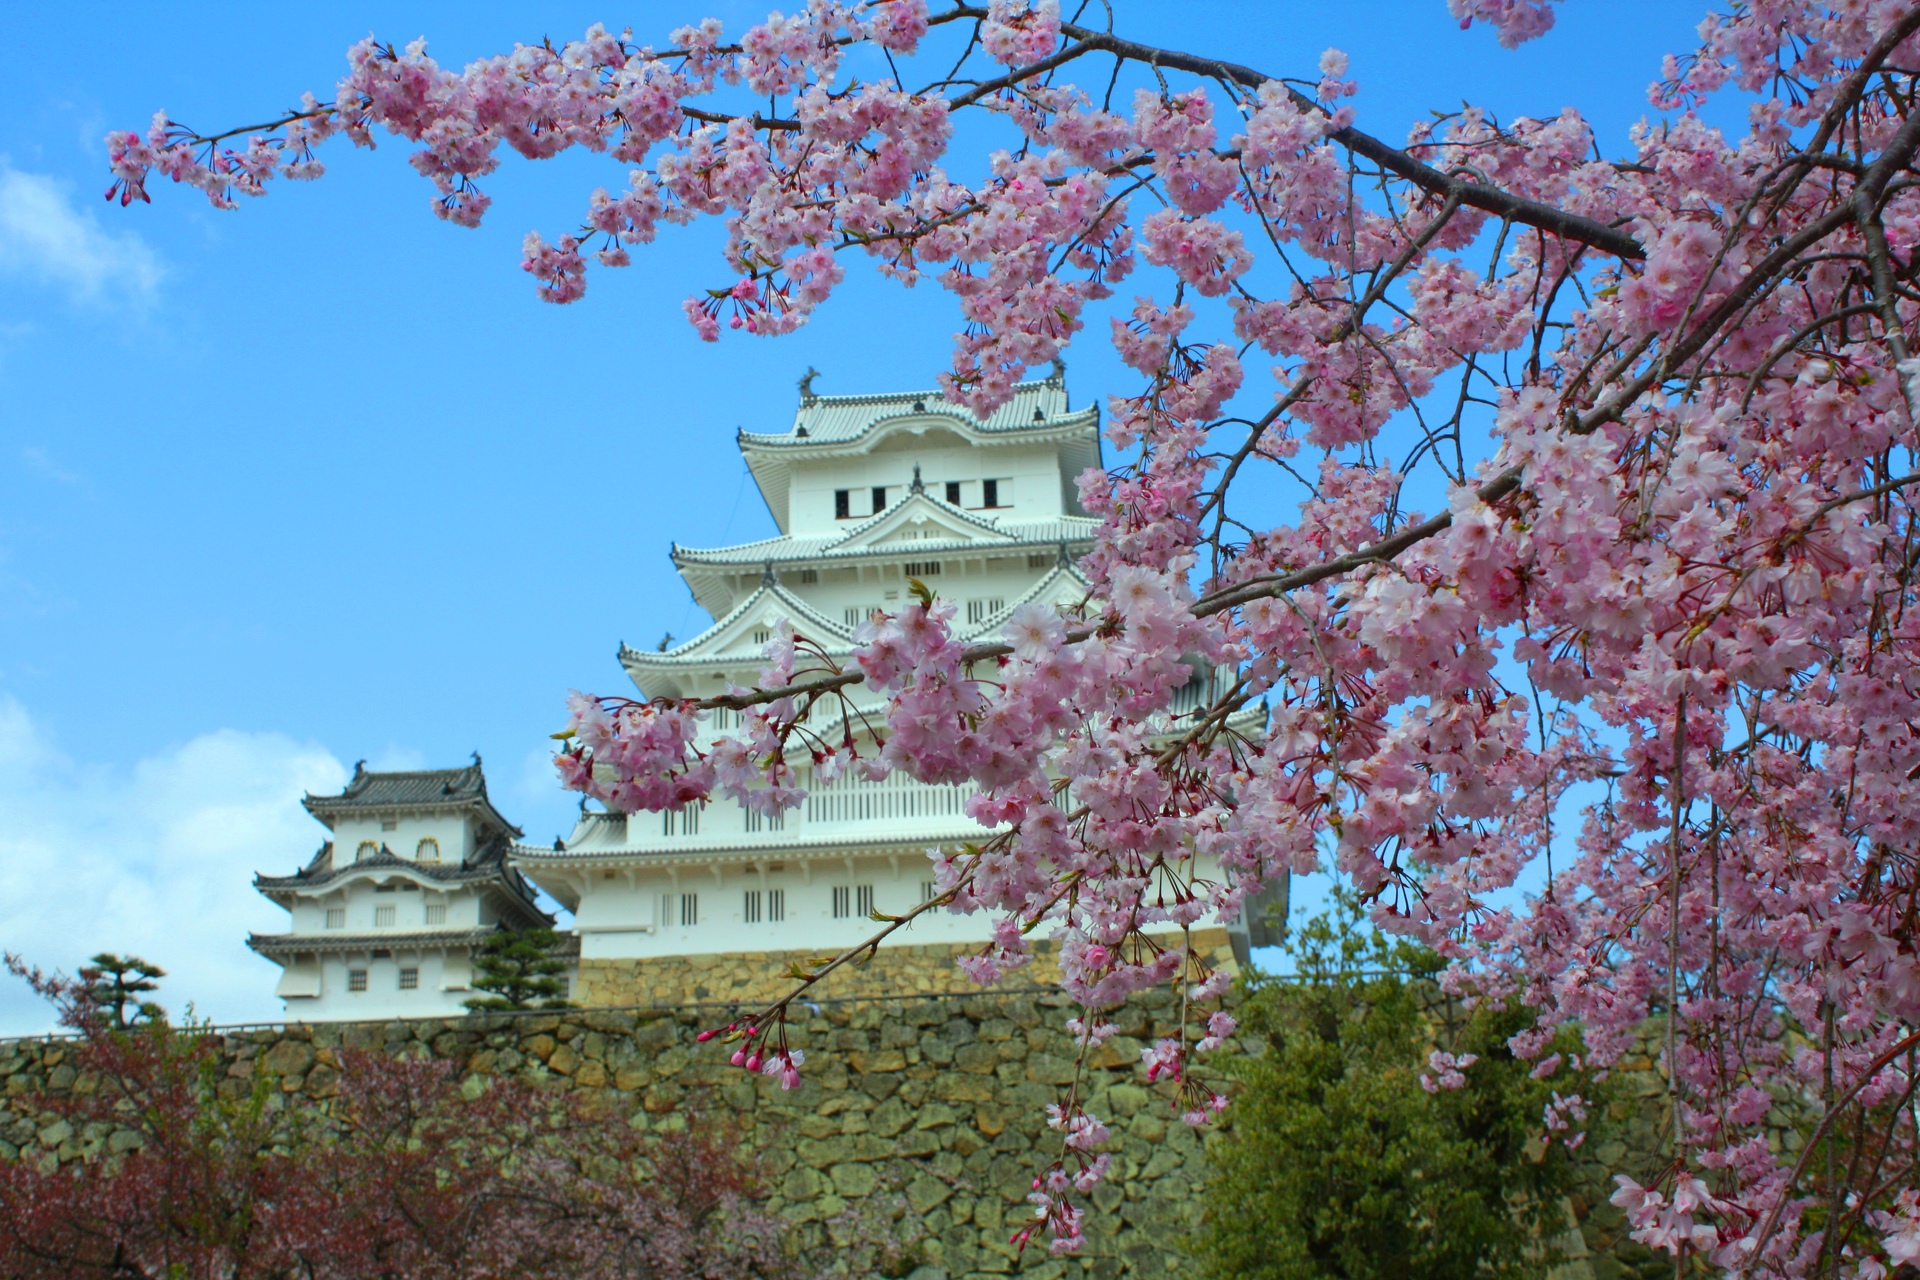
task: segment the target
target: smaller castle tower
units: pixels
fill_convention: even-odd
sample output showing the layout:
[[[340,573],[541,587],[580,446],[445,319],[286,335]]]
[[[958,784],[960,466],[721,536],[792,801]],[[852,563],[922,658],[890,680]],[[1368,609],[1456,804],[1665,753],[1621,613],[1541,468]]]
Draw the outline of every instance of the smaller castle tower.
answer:
[[[284,969],[276,993],[284,1000],[289,1018],[308,1022],[458,1014],[469,997],[473,950],[496,930],[551,926],[554,919],[538,907],[532,887],[507,861],[521,833],[490,804],[478,754],[470,767],[445,770],[370,773],[362,762],[340,795],[306,796],[302,804],[332,835],[306,867],[290,876],[256,875],[255,888],[291,913],[290,932],[249,937],[249,946]]]

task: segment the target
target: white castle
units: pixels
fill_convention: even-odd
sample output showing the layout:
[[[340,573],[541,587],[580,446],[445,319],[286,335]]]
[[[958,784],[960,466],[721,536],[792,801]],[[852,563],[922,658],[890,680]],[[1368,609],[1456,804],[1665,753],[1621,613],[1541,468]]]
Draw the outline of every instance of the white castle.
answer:
[[[537,906],[533,889],[508,862],[513,840],[523,834],[493,808],[477,754],[471,766],[448,770],[369,773],[362,762],[340,796],[305,796],[303,805],[331,834],[307,866],[288,876],[256,875],[256,889],[291,913],[289,934],[250,936],[250,947],[283,967],[276,994],[284,1000],[289,1017],[306,1021],[382,1019],[395,1016],[457,1014],[471,995],[472,951],[494,930],[549,926],[554,919]]]
[[[1079,505],[1076,477],[1102,460],[1097,409],[1073,410],[1058,365],[1050,378],[1019,384],[1011,401],[983,420],[945,401],[936,390],[853,396],[814,396],[809,373],[792,426],[781,433],[740,432],[738,445],[780,532],[776,537],[724,548],[673,548],[673,562],[714,625],[690,641],[652,653],[621,646],[620,663],[646,697],[693,698],[757,684],[765,645],[781,618],[838,661],[849,658],[854,629],[876,609],[898,609],[917,578],[957,606],[958,639],[994,638],[1022,602],[1077,606],[1089,591],[1073,560],[1090,547],[1095,523]],[[582,1004],[611,1004],[765,994],[763,983],[711,991],[704,977],[720,957],[754,958],[742,971],[783,983],[785,965],[769,965],[765,952],[832,955],[873,934],[872,912],[904,913],[933,894],[929,849],[981,840],[987,833],[964,812],[966,787],[924,785],[898,772],[878,784],[848,779],[815,789],[797,809],[770,818],[723,800],[675,814],[584,812],[572,835],[550,848],[515,843],[485,891],[503,904],[520,872],[573,913],[579,960],[573,993]],[[921,916],[891,942],[893,952],[930,951],[944,974],[954,947],[987,941],[991,917],[937,912]],[[330,967],[289,968],[282,993],[313,1002],[307,1017],[336,1016]],[[1221,959],[1269,940],[1257,919],[1210,939]],[[317,917],[317,900],[305,913],[295,907],[295,937],[255,942],[268,955],[298,954]],[[1211,699],[1216,674],[1197,666],[1195,679],[1176,693],[1175,714]],[[846,730],[837,710],[804,726],[837,745]],[[304,902],[313,891],[262,877],[262,891]],[[738,716],[720,711],[704,723],[707,740],[738,728]],[[854,686],[855,736],[864,737],[858,713],[880,709],[872,693]],[[903,980],[891,961],[877,966],[869,988]],[[465,972],[450,951],[439,971]],[[1253,729],[1261,713],[1252,709],[1235,719]],[[405,874],[381,861],[379,873],[404,882]]]

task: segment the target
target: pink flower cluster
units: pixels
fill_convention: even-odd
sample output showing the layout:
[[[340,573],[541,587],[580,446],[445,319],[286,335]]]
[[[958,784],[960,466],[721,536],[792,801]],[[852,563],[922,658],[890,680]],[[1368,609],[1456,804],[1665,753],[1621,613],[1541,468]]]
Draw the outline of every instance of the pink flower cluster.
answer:
[[[313,148],[333,134],[404,137],[448,221],[478,222],[503,145],[533,160],[583,146],[623,166],[573,234],[527,237],[524,265],[549,300],[578,300],[590,265],[623,266],[666,225],[721,219],[725,270],[684,308],[699,335],[787,333],[830,299],[854,250],[905,286],[935,278],[961,313],[946,394],[980,416],[999,410],[1026,369],[1054,359],[1124,279],[1138,291],[1105,328],[1135,383],[1109,396],[1106,432],[1125,461],[1079,477],[1079,502],[1098,521],[1078,607],[1021,606],[999,646],[961,646],[949,602],[928,595],[866,624],[849,655],[781,632],[761,684],[702,705],[574,697],[560,767],[565,783],[622,810],[686,807],[722,794],[771,812],[848,773],[970,784],[982,840],[936,858],[939,902],[999,921],[966,970],[987,982],[1026,962],[1038,931],[1054,939],[1088,1052],[1126,999],[1155,984],[1185,991],[1181,1030],[1147,1050],[1142,1069],[1194,1121],[1223,1106],[1195,1063],[1236,1031],[1191,931],[1235,920],[1270,878],[1332,861],[1387,928],[1441,950],[1457,993],[1524,1002],[1538,1017],[1511,1045],[1545,1079],[1563,1028],[1578,1029],[1581,1063],[1603,1070],[1661,1026],[1677,1163],[1653,1188],[1626,1181],[1618,1198],[1646,1243],[1754,1277],[1831,1274],[1838,1239],[1808,1225],[1831,1199],[1767,1137],[1777,1098],[1820,1098],[1830,1126],[1889,1113],[1881,1171],[1862,1173],[1843,1213],[1881,1234],[1881,1258],[1852,1257],[1855,1274],[1911,1260],[1920,1228],[1896,1175],[1920,1150],[1910,1111],[1912,1028],[1920,1018],[1920,586],[1914,494],[1920,491],[1920,301],[1910,287],[1920,235],[1920,173],[1906,69],[1920,64],[1920,20],[1907,5],[1784,0],[1712,13],[1652,91],[1671,119],[1638,128],[1615,160],[1578,112],[1501,121],[1472,106],[1412,128],[1402,148],[1357,131],[1357,86],[1337,49],[1302,80],[1182,76],[1033,0],[933,14],[923,0],[817,1],[728,37],[717,20],[681,28],[661,50],[603,30],[446,71],[421,46],[356,45],[337,93],[232,146],[169,122],[108,139],[116,199],[143,202],[156,171],[228,207],[278,178],[316,176]],[[1035,1187],[1035,1230],[1073,1246],[1102,1127],[1071,1095],[1054,1112],[1061,1157]],[[1552,25],[1553,0],[1448,0],[1452,15],[1517,45]],[[805,708],[858,682],[882,702],[872,733],[809,740]],[[742,1066],[798,1078],[774,1014],[743,1028]],[[1685,110],[1729,86],[1748,96],[1738,137]],[[952,155],[958,110],[1005,134],[968,169]],[[1542,1117],[1549,1138],[1574,1143],[1585,1102],[1564,1096]],[[702,712],[748,707],[740,734],[700,746]],[[1423,1085],[1461,1088],[1469,1061],[1436,1054]]]
[[[1467,1083],[1464,1072],[1478,1061],[1477,1055],[1469,1054],[1458,1055],[1434,1049],[1429,1055],[1429,1067],[1433,1075],[1422,1073],[1419,1077],[1420,1086],[1429,1094],[1460,1089]]]

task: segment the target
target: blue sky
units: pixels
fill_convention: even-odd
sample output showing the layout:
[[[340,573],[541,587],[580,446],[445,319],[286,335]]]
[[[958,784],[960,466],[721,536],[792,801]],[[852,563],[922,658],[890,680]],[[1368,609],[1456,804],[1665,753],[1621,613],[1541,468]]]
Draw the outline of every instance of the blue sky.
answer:
[[[448,65],[544,37],[572,38],[595,19],[661,43],[672,26],[715,12],[733,29],[765,15],[765,3],[338,3],[311,7],[211,3],[10,7],[4,25],[17,57],[0,85],[0,945],[68,969],[98,948],[137,949],[175,972],[168,995],[222,1021],[272,1017],[273,968],[240,945],[246,929],[277,930],[286,917],[246,886],[251,870],[290,870],[324,835],[296,806],[302,789],[337,787],[359,757],[388,768],[451,765],[482,751],[497,802],[537,840],[567,829],[575,803],[552,786],[544,759],[566,689],[621,690],[615,647],[692,634],[705,622],[665,559],[669,542],[720,545],[773,531],[732,445],[734,429],[783,427],[809,364],[828,393],[927,386],[946,362],[957,313],[938,289],[898,290],[850,262],[850,283],[811,325],[789,338],[699,343],[678,310],[689,291],[728,281],[715,227],[670,230],[626,272],[597,271],[581,304],[543,305],[516,264],[522,235],[573,228],[594,185],[617,185],[624,168],[597,156],[508,164],[486,184],[496,203],[477,232],[438,222],[398,139],[372,153],[329,144],[329,176],[223,213],[158,180],[151,207],[105,205],[104,131],[142,126],[156,107],[205,130],[264,120],[308,89],[329,97],[349,43],[370,31],[399,43],[423,33]],[[1687,48],[1703,8],[1692,0],[1571,0],[1546,40],[1504,52],[1484,27],[1461,33],[1440,0],[1356,0],[1344,5],[1114,0],[1123,34],[1306,77],[1330,44],[1351,53],[1359,125],[1393,139],[1426,112],[1473,101],[1508,117],[1580,106],[1617,156],[1665,51]],[[1126,387],[1097,322],[1069,357],[1076,404]],[[0,1033],[38,1028],[45,1015],[12,984],[0,986]]]

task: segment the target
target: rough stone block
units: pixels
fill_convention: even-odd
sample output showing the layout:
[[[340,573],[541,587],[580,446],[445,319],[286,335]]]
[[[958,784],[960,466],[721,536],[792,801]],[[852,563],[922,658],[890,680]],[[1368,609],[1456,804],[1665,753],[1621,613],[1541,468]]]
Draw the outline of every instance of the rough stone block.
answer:
[[[878,1184],[878,1174],[871,1164],[850,1162],[831,1166],[829,1173],[836,1190],[844,1198],[861,1199],[871,1194]]]

